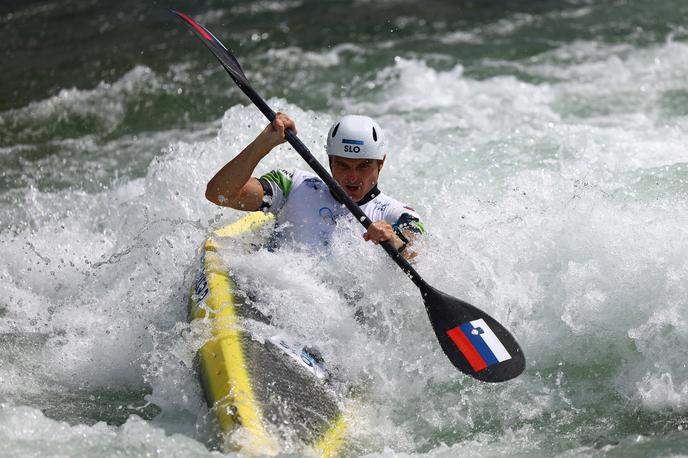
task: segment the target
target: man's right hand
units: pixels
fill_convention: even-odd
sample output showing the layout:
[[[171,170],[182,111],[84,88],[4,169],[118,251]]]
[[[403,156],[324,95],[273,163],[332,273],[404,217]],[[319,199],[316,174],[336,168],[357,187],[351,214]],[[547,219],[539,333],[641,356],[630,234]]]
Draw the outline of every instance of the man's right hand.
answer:
[[[278,112],[275,119],[240,153],[217,172],[209,182],[206,189],[206,198],[217,205],[224,206],[246,211],[254,211],[259,209],[263,202],[264,192],[261,184],[257,178],[251,176],[259,161],[275,147],[285,142],[285,129],[290,129],[296,134],[296,126],[293,120],[286,114]]]
[[[297,131],[295,122],[286,114],[281,112],[277,112],[276,117],[273,122],[267,125],[259,135],[257,140],[266,148],[271,149],[285,142],[285,129],[291,129],[296,135]]]

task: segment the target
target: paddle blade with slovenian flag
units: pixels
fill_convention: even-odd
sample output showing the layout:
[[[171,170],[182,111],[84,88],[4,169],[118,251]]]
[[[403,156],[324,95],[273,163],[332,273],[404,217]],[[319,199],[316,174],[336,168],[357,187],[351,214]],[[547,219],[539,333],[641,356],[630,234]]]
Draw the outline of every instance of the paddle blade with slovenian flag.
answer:
[[[444,352],[453,364],[461,371],[479,380],[487,382],[502,382],[513,378],[522,373],[525,367],[525,358],[520,347],[512,335],[498,322],[481,310],[465,302],[444,293],[426,284],[421,287],[423,298],[435,333]]]

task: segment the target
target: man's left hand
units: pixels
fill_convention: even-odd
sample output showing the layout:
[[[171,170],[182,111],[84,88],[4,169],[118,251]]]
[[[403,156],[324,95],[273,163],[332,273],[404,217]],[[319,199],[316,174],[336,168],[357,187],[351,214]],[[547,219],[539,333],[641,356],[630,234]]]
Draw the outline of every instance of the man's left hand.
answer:
[[[367,230],[363,235],[364,240],[368,241],[372,241],[373,243],[378,244],[383,241],[396,239],[395,234],[392,226],[388,223],[382,220],[371,223]]]

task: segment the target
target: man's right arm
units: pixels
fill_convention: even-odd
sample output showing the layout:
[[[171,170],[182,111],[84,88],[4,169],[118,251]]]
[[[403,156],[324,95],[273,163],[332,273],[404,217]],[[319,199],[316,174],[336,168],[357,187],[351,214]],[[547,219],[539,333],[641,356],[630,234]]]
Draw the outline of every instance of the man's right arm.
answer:
[[[284,142],[284,130],[290,128],[296,133],[295,123],[286,115],[278,112],[275,120],[264,129],[255,140],[233,159],[218,171],[214,177],[208,183],[205,195],[208,200],[218,205],[246,211],[256,211],[262,206],[264,194],[263,187],[258,179],[251,176],[259,162],[266,155],[276,146]]]

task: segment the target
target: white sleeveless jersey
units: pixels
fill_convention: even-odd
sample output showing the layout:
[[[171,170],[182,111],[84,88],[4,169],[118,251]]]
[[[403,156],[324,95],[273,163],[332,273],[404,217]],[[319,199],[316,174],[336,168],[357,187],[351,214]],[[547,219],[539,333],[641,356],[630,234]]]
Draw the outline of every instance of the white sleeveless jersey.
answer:
[[[280,170],[271,171],[260,178],[264,193],[264,203],[261,209],[275,214],[280,238],[294,243],[315,247],[327,246],[338,221],[347,218],[353,222],[353,217],[343,204],[336,200],[325,183],[315,174],[299,170]],[[359,202],[359,207],[373,222],[382,220],[390,224],[396,231],[409,230],[419,233],[425,232],[422,222],[416,212],[411,208],[379,191],[375,188]],[[362,225],[357,225],[362,235],[365,230]]]

